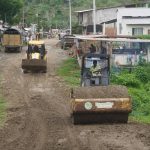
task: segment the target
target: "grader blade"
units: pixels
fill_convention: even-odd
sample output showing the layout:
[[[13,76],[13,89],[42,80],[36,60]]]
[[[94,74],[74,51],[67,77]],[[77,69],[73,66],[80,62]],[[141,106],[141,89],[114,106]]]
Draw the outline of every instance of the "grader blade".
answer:
[[[29,60],[27,59],[23,59],[22,62],[22,68],[23,70],[36,71],[46,71],[47,69],[47,64],[45,60],[37,59],[33,59]]]

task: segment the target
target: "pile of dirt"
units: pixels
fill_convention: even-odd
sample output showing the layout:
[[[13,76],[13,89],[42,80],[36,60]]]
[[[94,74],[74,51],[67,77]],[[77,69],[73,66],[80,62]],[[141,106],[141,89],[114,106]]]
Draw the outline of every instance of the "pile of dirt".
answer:
[[[110,86],[106,86],[90,87],[84,87],[74,88],[73,91],[73,97],[76,98],[82,99],[87,98],[124,98],[129,97],[127,88],[125,86],[117,85],[108,85]]]

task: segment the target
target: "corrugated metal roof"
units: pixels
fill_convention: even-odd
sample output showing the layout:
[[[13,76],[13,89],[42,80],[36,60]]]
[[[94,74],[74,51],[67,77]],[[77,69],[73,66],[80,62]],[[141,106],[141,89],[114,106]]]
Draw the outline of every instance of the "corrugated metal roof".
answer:
[[[150,3],[150,0],[144,0],[146,1],[143,0],[142,2],[134,3],[127,4],[121,5],[110,7],[105,7],[97,8],[97,10],[108,9],[112,8],[125,7],[133,5],[142,4]],[[89,9],[85,10],[77,11],[74,12],[80,13],[89,12],[89,11],[93,11],[93,9]]]
[[[80,13],[84,12],[93,11],[93,9],[88,9],[86,10],[76,11],[74,12]]]
[[[136,43],[134,42],[139,43],[150,43],[150,40],[139,39],[135,39],[123,38],[94,38],[90,37],[92,38],[88,37],[84,37],[78,36],[80,37],[76,36],[77,39],[86,40],[95,41],[99,41],[114,42],[132,42]]]

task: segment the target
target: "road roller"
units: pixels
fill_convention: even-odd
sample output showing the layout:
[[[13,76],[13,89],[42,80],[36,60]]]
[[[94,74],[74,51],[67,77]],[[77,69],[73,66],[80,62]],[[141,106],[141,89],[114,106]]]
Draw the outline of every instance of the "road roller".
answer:
[[[74,124],[80,124],[101,123],[127,123],[128,121],[128,117],[132,110],[132,103],[131,98],[128,94],[128,91],[126,87],[121,85],[110,85],[110,59],[109,55],[96,54],[92,53],[87,53],[89,54],[85,54],[82,58],[81,75],[81,86],[76,88],[71,89],[71,93],[70,94],[71,98],[71,102],[72,118]]]

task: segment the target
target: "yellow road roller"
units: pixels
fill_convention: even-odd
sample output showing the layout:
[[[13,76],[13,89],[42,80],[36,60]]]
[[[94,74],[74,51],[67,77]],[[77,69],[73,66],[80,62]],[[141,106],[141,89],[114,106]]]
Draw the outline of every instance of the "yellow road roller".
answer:
[[[100,123],[127,123],[128,121],[128,116],[129,114],[132,110],[132,103],[126,87],[121,85],[109,85],[110,63],[110,59],[109,55],[102,55],[98,54],[88,53],[89,54],[85,54],[82,58],[81,77],[81,87],[75,88],[71,90],[71,101],[72,119],[74,124],[79,124]]]
[[[26,52],[26,57],[27,57],[26,59],[22,59],[22,66],[21,64],[24,73],[26,73],[30,71],[35,72],[41,72],[46,73],[47,71],[47,50],[46,52],[44,41],[40,40],[32,40],[34,41],[29,41],[28,46],[28,48]]]

